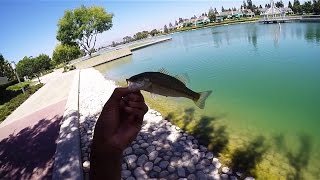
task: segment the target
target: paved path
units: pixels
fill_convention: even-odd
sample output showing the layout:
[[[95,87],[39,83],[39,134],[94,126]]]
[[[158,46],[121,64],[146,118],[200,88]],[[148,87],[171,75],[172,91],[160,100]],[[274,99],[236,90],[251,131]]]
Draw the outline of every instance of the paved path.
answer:
[[[73,78],[75,74],[75,71],[70,71],[70,72],[57,75],[59,77],[53,77],[50,75],[45,75],[47,76],[51,76],[51,78],[45,78],[46,84],[45,86],[40,89],[34,94],[30,97],[10,115],[0,124],[0,129],[9,124],[23,117],[39,110],[51,104],[54,104],[66,98],[68,95]]]
[[[45,79],[46,84],[34,94],[12,113],[5,121],[0,124],[0,179],[51,179],[54,159],[54,155],[56,150],[56,141],[59,135],[60,123],[64,113],[67,99],[72,82],[76,71],[72,71],[67,73],[59,74],[59,76],[47,75]]]

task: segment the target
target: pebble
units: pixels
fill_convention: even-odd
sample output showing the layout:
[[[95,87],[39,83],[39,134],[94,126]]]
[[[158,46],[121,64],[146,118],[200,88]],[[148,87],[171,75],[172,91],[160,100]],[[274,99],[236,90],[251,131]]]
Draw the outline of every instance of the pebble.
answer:
[[[222,180],[228,180],[229,178],[227,174],[222,174],[220,175]]]
[[[155,164],[159,163],[162,159],[162,158],[157,157],[154,162]]]
[[[197,171],[197,174],[196,172],[198,180],[206,180],[207,178],[205,174],[201,171]]]
[[[146,164],[145,162],[144,168],[147,172],[148,171],[152,170],[153,166],[153,163],[151,162],[147,162]]]
[[[189,180],[197,180],[196,175],[193,174],[189,174],[187,178]]]
[[[179,178],[180,177],[185,177],[185,169],[182,167],[178,167],[177,170]]]
[[[222,173],[228,174],[229,172],[229,168],[227,167],[222,167],[222,171],[221,169]]]
[[[127,164],[131,164],[136,161],[137,157],[136,155],[131,155],[127,156],[124,158]]]
[[[243,180],[255,180],[255,178],[251,177],[247,177]]]
[[[211,152],[209,152],[204,156],[208,159],[213,159],[213,153]]]
[[[158,151],[153,151],[148,155],[149,157],[150,162],[151,161],[155,160],[158,156]],[[156,161],[155,163],[157,163]]]
[[[141,136],[137,136],[136,140],[138,141],[142,139],[142,137]]]
[[[127,180],[135,180],[135,178],[131,176],[126,179]]]
[[[188,169],[189,173],[191,173],[195,172],[195,166],[193,164],[189,166],[187,166],[187,171]]]
[[[138,166],[143,166],[146,162],[148,159],[148,157],[144,154],[143,154],[138,158],[137,163]]]
[[[149,146],[149,144],[147,143],[142,143],[141,146],[143,148],[145,148]]]
[[[163,159],[168,161],[170,158],[170,156],[164,156]]]
[[[169,175],[169,172],[167,171],[162,171],[159,173],[159,177],[162,178],[167,177],[165,176]]]
[[[162,161],[159,163],[159,167],[163,169],[167,168],[167,167],[169,164],[169,162],[167,161]]]
[[[135,144],[131,147],[134,149],[140,148],[139,147],[139,145],[137,144]]]
[[[239,179],[235,176],[230,176],[230,180],[237,180]]]
[[[161,168],[158,166],[154,166],[153,169],[154,171],[159,172],[161,171]]]
[[[155,150],[155,146],[150,146],[146,149],[148,153],[148,154]]]
[[[131,154],[132,152],[132,147],[129,147],[125,149],[123,153],[125,155]]]
[[[141,149],[142,148],[138,148],[134,150],[134,154],[136,155],[140,155],[145,154],[145,150]]]
[[[131,171],[127,170],[123,170],[121,173],[122,178],[127,178],[131,175]]]
[[[141,167],[137,167],[134,171],[134,174],[136,178],[144,178],[146,175],[144,171]]]
[[[172,173],[175,171],[175,168],[172,166],[168,166],[168,170],[171,174]]]
[[[89,172],[90,170],[90,162],[89,161],[85,161],[84,163],[83,161],[83,168],[85,172]]]
[[[127,165],[128,164],[124,163],[122,165],[122,170],[126,170],[127,169]]]

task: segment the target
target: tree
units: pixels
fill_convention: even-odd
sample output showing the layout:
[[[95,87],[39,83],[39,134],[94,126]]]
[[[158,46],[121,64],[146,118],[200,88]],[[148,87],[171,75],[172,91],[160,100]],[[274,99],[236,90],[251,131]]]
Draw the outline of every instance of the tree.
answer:
[[[17,63],[16,68],[17,71],[20,76],[27,76],[32,77],[33,75],[33,65],[34,65],[33,61],[33,57],[31,56],[29,57],[25,56],[24,58]]]
[[[320,14],[320,0],[313,0],[313,12],[318,15]]]
[[[183,19],[181,18],[179,18],[179,23],[183,23]]]
[[[302,10],[299,0],[294,0],[293,7],[292,9],[294,13],[300,13],[298,14],[302,13]]]
[[[171,22],[169,24],[169,30],[171,31],[173,28],[173,26]]]
[[[283,2],[282,1],[282,0],[278,1],[275,3],[275,6],[279,8],[283,8],[284,6]]]
[[[262,9],[262,5],[260,3],[259,8]]]
[[[133,41],[133,38],[130,36],[125,36],[123,39],[124,43],[127,43]]]
[[[168,25],[164,25],[164,33],[168,33],[169,32],[167,26]]]
[[[134,35],[134,39],[137,40],[139,40],[147,38],[149,34],[148,31],[141,31],[143,32],[139,32]]]
[[[10,80],[11,80],[15,79],[15,75],[12,68],[10,63],[6,60],[5,59],[1,53],[0,56],[0,76],[5,77],[6,77]]]
[[[249,9],[253,11],[253,5],[252,0],[247,0],[247,9]]]
[[[221,11],[224,12],[225,10],[223,6],[222,5]]]
[[[154,30],[150,31],[150,35],[153,36],[155,36],[157,33],[158,35],[158,33],[157,29],[152,29]]]
[[[91,55],[94,50],[95,45],[96,41],[96,38],[98,34],[110,29],[112,26],[112,22],[113,14],[108,13],[101,7],[95,6],[89,7],[81,6],[81,7],[73,10],[69,10],[65,11],[64,16],[59,20],[58,25],[58,32],[56,38],[63,44],[73,45],[77,44],[86,51],[87,54]]]
[[[311,1],[305,1],[303,5],[302,6],[302,10],[306,13],[312,13],[313,11],[313,6]]]
[[[246,9],[247,9],[247,5],[245,1],[243,1],[243,8]]]
[[[216,20],[216,16],[213,9],[210,7],[208,14],[208,19],[209,17],[210,22],[214,22]]]
[[[33,72],[37,73],[41,73],[43,71],[51,69],[52,65],[52,63],[51,59],[48,55],[44,54],[40,54],[40,55],[35,58],[34,57],[34,62],[36,66],[36,70]]]
[[[75,45],[60,44],[56,46],[54,51],[53,52],[52,59],[55,65],[63,63],[66,63],[72,60],[80,57],[81,53],[80,48],[76,45]]]
[[[178,22],[176,20],[175,22],[175,26],[178,26]]]
[[[287,7],[292,9],[292,6],[291,1],[289,1],[288,5],[289,6]]]
[[[217,14],[218,14],[218,12],[216,8],[214,8],[214,13]]]

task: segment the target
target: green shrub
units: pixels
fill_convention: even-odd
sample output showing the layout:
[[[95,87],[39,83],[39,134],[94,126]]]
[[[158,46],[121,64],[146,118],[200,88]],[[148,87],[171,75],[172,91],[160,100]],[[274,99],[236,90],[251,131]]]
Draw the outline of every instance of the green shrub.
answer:
[[[37,84],[39,85],[32,86],[27,90],[25,94],[20,94],[3,105],[0,109],[0,122],[6,119],[7,115],[8,116],[17,108],[26,100],[34,93],[44,85],[42,84]]]
[[[29,85],[33,82],[29,81],[25,81],[27,82],[21,82],[10,86],[6,88],[6,90],[15,91],[19,91],[23,88],[25,88],[25,89],[29,87]]]

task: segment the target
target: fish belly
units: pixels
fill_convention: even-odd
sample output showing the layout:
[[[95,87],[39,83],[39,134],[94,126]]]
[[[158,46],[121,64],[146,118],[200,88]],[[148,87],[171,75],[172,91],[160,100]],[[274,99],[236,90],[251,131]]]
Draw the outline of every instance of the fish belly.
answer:
[[[151,88],[150,88],[149,92],[156,94],[162,95],[162,96],[179,97],[185,97],[191,99],[193,99],[193,97],[187,95],[183,90],[179,91],[179,90],[172,89],[169,87],[159,85],[155,84],[152,84]]]

